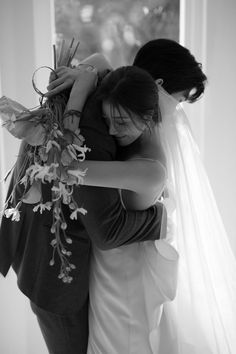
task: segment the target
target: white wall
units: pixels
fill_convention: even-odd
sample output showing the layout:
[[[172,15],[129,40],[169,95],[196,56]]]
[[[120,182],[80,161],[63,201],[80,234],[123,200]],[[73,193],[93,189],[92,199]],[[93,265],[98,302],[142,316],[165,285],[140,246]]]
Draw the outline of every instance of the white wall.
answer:
[[[197,103],[186,108],[189,115],[194,132],[197,139],[222,218],[233,249],[236,255],[236,219],[235,215],[236,209],[235,203],[236,197],[236,160],[235,156],[236,148],[236,111],[234,106],[235,98],[236,68],[235,62],[236,52],[236,43],[235,39],[236,27],[236,0],[182,0],[181,5],[181,15],[185,25],[181,29],[181,42],[188,47],[202,64],[209,81],[204,98]]]
[[[33,90],[31,82],[32,74],[35,69],[43,65],[51,65],[52,61],[52,34],[53,19],[51,19],[51,5],[50,0],[0,0],[0,96],[4,94],[21,103],[28,108],[38,105],[38,99]],[[6,279],[0,276],[0,354],[46,354],[47,350],[38,327],[37,321],[29,306],[28,299],[21,293],[17,287],[15,274],[11,270]],[[8,133],[0,128],[0,180],[6,172],[14,164],[18,150],[19,142]],[[0,209],[3,202],[4,187],[0,183]]]
[[[236,43],[235,39],[236,27],[236,4],[235,0],[210,0],[208,10],[207,33],[207,39],[208,43],[206,56],[207,58],[207,68],[209,80],[209,90],[206,99],[206,105],[205,110],[206,114],[205,129],[205,161],[224,222],[234,249],[236,252],[236,182],[236,120],[235,97],[236,71]]]
[[[188,47],[203,64],[209,80],[209,85],[204,99],[188,108],[192,125],[200,147],[216,198],[232,244],[236,251],[236,241],[235,237],[236,225],[235,209],[236,191],[236,160],[234,156],[236,149],[236,121],[234,105],[234,84],[236,80],[235,61],[236,53],[235,40],[234,36],[236,32],[236,0],[182,0],[182,11],[181,16],[185,23],[181,31],[181,41]],[[38,104],[37,99],[32,89],[31,82],[32,73],[38,66],[51,64],[51,45],[52,39],[51,30],[53,23],[50,13],[50,0],[0,0],[0,94],[5,94],[29,107]],[[6,279],[0,278],[0,354],[43,354],[47,352],[35,319],[29,308],[27,299],[17,290],[15,275],[11,272]],[[18,150],[18,142],[0,128],[0,178],[13,163]],[[3,198],[2,190],[0,186],[0,204]]]

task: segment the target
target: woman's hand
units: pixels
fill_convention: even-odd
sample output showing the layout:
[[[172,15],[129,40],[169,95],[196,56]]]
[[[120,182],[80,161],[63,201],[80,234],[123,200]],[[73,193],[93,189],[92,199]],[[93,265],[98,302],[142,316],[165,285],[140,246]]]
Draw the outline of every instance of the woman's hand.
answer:
[[[48,91],[45,95],[47,97],[55,95],[68,88],[72,87],[73,84],[77,77],[78,72],[76,68],[71,68],[63,66],[62,66],[60,67],[59,67],[50,75],[49,84],[47,87]]]
[[[50,82],[47,88],[48,92],[44,95],[47,97],[55,95],[68,88],[72,87],[75,81],[80,75],[80,71],[81,69],[96,70],[95,67],[89,64],[81,64],[76,68],[72,68],[64,66],[58,67],[50,76]]]
[[[98,78],[97,69],[91,65],[81,65],[75,70],[77,71],[76,76],[74,80],[71,92],[69,102],[73,96],[76,96],[76,99],[78,99],[78,94],[82,95],[87,99],[88,96],[93,92],[96,87]],[[79,109],[79,107],[71,107],[68,109]],[[70,77],[71,81],[73,77]],[[68,80],[69,82],[69,77],[68,76]]]
[[[77,69],[77,75],[73,85],[71,91],[67,106],[66,111],[82,111],[85,103],[88,97],[94,90],[97,84],[98,75],[97,77],[97,71],[94,67],[90,65],[91,66],[82,66]],[[71,130],[77,130],[79,123],[79,119],[71,115],[67,115],[64,120],[64,127]]]

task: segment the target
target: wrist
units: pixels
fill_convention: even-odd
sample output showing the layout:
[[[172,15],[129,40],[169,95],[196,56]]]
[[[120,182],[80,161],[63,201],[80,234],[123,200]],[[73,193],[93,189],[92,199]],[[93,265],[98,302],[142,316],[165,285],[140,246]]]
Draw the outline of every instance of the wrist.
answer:
[[[64,128],[65,128],[74,132],[78,129],[80,121],[81,115],[82,114],[81,111],[77,110],[69,109],[71,110],[66,110],[63,115],[63,122]]]
[[[68,117],[74,117],[78,119],[80,119],[82,114],[82,112],[76,109],[68,109],[64,112],[63,116],[63,120],[64,119]]]

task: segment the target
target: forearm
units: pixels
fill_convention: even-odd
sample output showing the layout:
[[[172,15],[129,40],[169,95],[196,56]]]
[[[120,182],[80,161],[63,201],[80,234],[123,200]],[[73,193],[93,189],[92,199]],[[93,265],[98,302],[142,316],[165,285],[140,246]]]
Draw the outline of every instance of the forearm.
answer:
[[[85,64],[91,65],[95,67],[97,69],[99,76],[103,76],[104,72],[105,72],[108,70],[113,70],[112,66],[111,65],[105,56],[100,53],[95,53],[88,57],[83,60],[78,66],[79,67],[82,63],[82,65]]]
[[[135,160],[123,161],[96,161],[86,160],[80,163],[75,162],[68,170],[69,175],[76,177],[78,173],[80,177],[80,170],[86,171],[83,183],[88,186],[95,186],[109,188],[114,188],[132,191],[139,194],[143,194],[145,190],[146,194],[154,193],[152,194],[157,195],[162,189],[166,179],[164,167],[159,162],[145,159],[133,159]]]
[[[72,131],[76,131],[78,129],[80,120],[80,114],[77,113],[82,111],[86,101],[89,96],[95,88],[97,80],[97,72],[92,69],[82,69],[79,76],[75,81],[71,90],[69,99],[67,104],[66,111],[67,119],[64,119],[64,127]],[[69,116],[68,112],[72,112],[70,111],[74,111],[74,115]]]
[[[81,88],[77,88],[77,90],[72,90],[67,104],[66,111],[71,110],[77,110],[81,112],[82,112],[83,109],[87,98],[87,93]]]
[[[64,128],[65,128],[73,132],[75,132],[79,127],[81,113],[83,109],[84,105],[86,101],[86,96],[87,96],[85,92],[81,92],[81,94],[78,92],[71,92],[64,114],[63,122],[64,124]]]

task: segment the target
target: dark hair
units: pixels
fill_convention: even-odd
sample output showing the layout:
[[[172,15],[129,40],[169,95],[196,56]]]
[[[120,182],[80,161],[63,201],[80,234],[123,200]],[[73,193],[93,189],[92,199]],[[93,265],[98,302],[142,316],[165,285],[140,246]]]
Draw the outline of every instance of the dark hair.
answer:
[[[96,96],[98,100],[108,100],[115,108],[119,109],[120,105],[130,115],[132,120],[132,113],[138,116],[143,121],[147,123],[153,121],[156,123],[160,121],[160,117],[158,105],[158,89],[156,84],[151,75],[144,70],[134,66],[123,66],[109,73],[102,81],[97,91]]]
[[[163,79],[163,88],[170,94],[171,94],[181,91],[187,91],[187,101],[191,102],[195,102],[204,92],[207,79],[206,75],[202,71],[202,65],[196,61],[194,57],[189,50],[173,40],[167,39],[156,39],[148,42],[143,46],[139,50],[135,57],[133,65],[134,65],[147,71],[155,80],[160,78]]]

